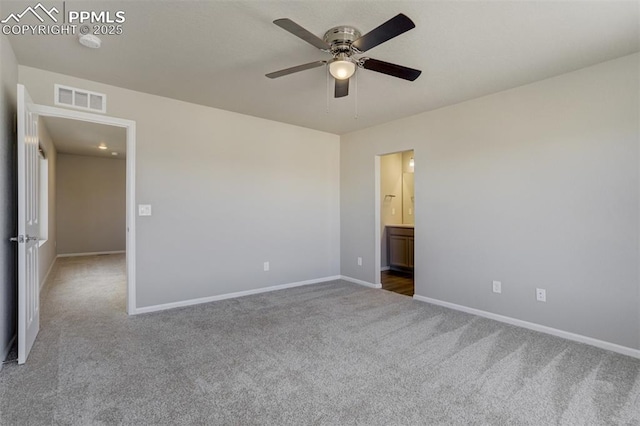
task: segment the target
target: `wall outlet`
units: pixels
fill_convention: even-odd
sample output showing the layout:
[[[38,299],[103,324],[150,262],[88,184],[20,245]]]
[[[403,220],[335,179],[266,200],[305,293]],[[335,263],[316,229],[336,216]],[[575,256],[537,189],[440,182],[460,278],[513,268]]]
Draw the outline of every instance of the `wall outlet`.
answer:
[[[545,289],[537,288],[536,291],[536,300],[540,302],[546,302],[546,291]]]
[[[493,281],[493,292],[496,293],[501,293],[501,282],[499,281]]]
[[[357,260],[357,264],[358,266],[362,266],[362,257],[358,257]]]
[[[391,210],[391,214],[394,215],[395,215],[395,208],[392,208]]]
[[[270,269],[270,264],[267,260],[267,262],[264,262],[263,267],[264,271],[269,271]]]

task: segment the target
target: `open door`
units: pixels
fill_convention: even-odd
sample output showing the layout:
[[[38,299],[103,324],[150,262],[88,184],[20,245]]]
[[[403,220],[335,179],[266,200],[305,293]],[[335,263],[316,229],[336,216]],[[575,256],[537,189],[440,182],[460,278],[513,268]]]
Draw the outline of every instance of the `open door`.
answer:
[[[39,294],[39,264],[38,260],[39,236],[39,198],[38,115],[33,112],[33,103],[24,86],[18,83],[18,147],[17,151],[18,161],[18,236],[14,239],[18,244],[18,364],[25,363],[39,330],[39,315],[40,311]]]

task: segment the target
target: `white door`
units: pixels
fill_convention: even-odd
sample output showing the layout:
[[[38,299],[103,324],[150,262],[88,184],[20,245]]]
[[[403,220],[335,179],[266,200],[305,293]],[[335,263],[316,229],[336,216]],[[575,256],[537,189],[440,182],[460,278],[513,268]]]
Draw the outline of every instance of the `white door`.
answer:
[[[18,247],[18,364],[25,363],[39,330],[39,265],[38,261],[39,233],[39,179],[38,175],[39,163],[38,116],[32,110],[33,103],[24,86],[19,84],[18,89],[18,235],[17,239]]]

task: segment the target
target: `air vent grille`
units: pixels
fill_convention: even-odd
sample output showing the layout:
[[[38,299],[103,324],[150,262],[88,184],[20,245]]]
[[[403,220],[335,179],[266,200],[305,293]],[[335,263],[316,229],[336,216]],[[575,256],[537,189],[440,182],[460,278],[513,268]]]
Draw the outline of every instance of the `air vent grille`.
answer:
[[[106,95],[81,89],[55,84],[55,105],[75,108],[95,112],[106,113]]]

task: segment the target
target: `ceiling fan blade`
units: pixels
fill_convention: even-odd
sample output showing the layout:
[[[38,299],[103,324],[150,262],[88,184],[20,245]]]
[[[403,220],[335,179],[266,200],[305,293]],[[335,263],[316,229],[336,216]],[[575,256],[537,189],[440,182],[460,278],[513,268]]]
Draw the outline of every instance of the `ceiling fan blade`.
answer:
[[[422,71],[420,70],[414,69],[391,63],[369,58],[368,58],[363,61],[363,68],[373,71],[385,74],[410,81],[416,80],[420,75]]]
[[[335,79],[335,86],[334,97],[337,98],[344,97],[348,95],[349,87],[349,79],[347,79],[341,80]]]
[[[330,45],[318,37],[288,18],[283,18],[272,21],[273,23],[310,44],[322,50],[330,50]]]
[[[296,66],[289,68],[266,74],[266,77],[273,79],[294,73],[314,68],[325,65],[327,61],[316,61],[309,63],[305,64]]]
[[[415,28],[415,25],[412,20],[403,14],[399,14],[357,39],[351,44],[360,52],[364,52],[385,42],[411,29]]]

